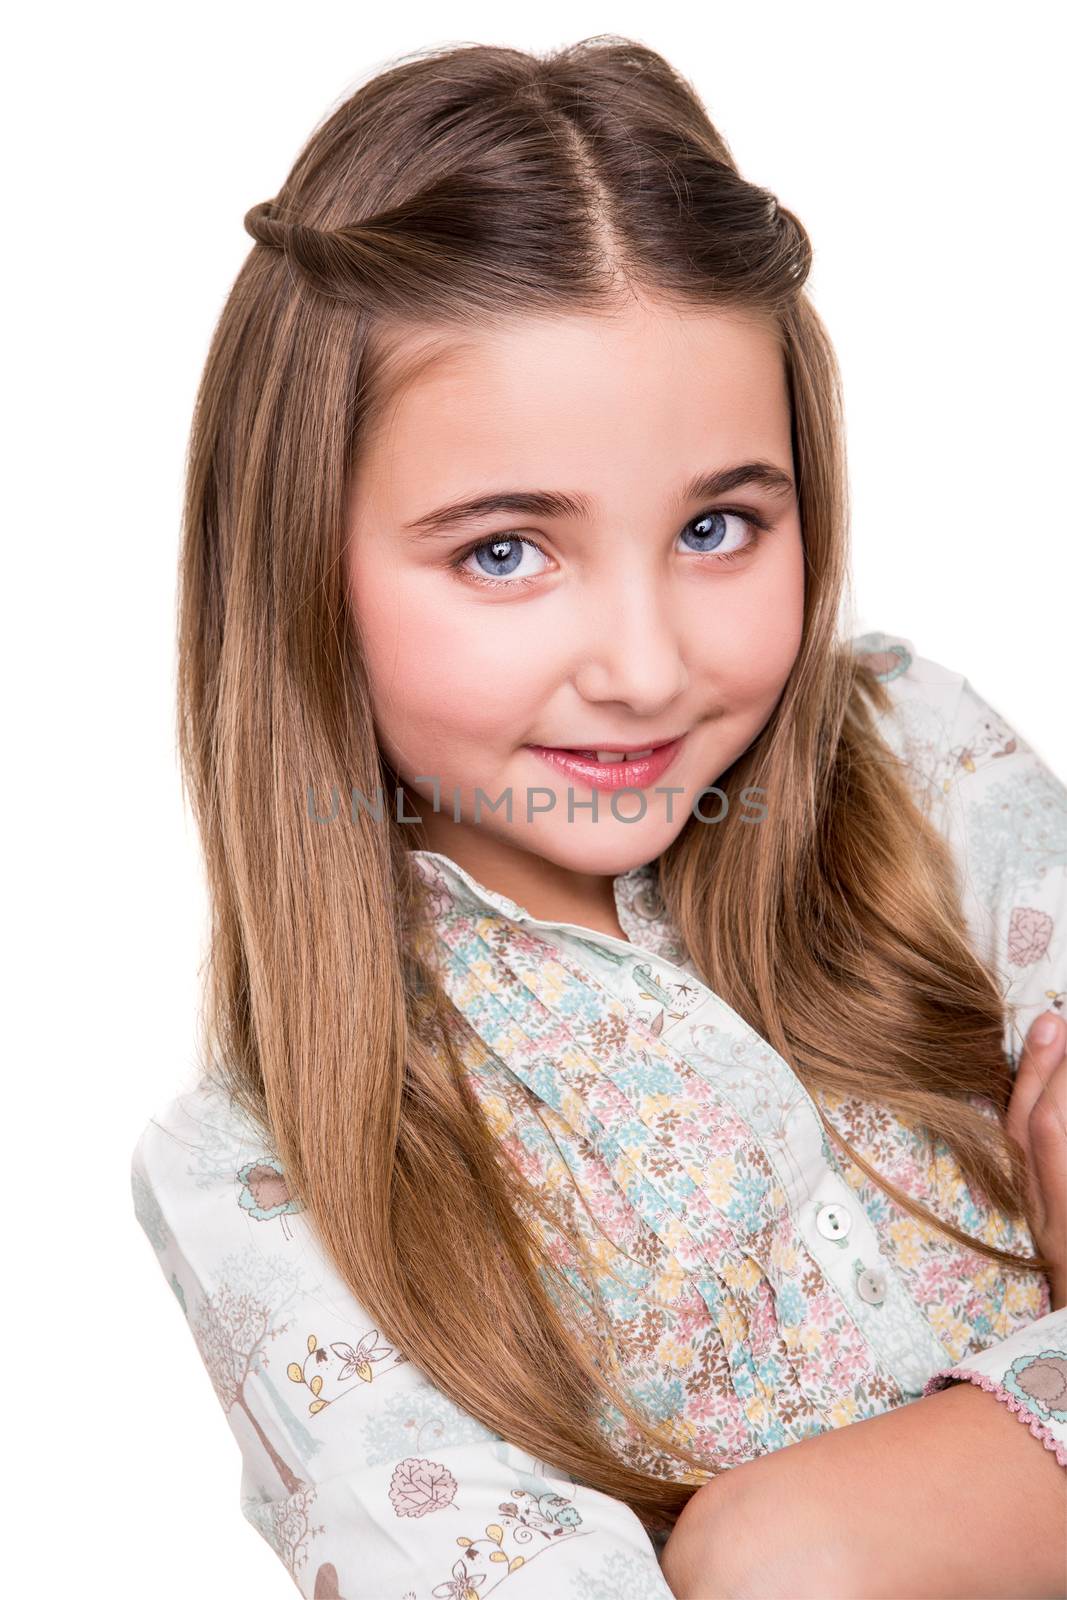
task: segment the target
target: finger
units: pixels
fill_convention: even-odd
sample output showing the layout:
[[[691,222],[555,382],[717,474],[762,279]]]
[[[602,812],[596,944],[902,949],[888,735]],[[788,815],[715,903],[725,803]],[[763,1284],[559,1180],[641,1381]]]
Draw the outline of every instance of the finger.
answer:
[[[1025,1164],[1029,1199],[1027,1214],[1034,1240],[1044,1236],[1049,1215],[1047,1194],[1043,1179],[1044,1169],[1055,1156],[1052,1131],[1049,1126],[1048,1106],[1043,1110],[1038,1125],[1042,1138],[1042,1168],[1039,1172],[1031,1140],[1031,1119],[1067,1044],[1067,1028],[1057,1012],[1047,1011],[1036,1018],[1028,1031],[1016,1073],[1015,1082],[1006,1115],[1006,1130],[1021,1151]]]
[[[1006,1119],[1007,1130],[1029,1156],[1028,1126],[1031,1113],[1043,1091],[1052,1071],[1063,1056],[1067,1025],[1055,1011],[1048,1010],[1035,1019],[1028,1032],[1020,1057]],[[1049,1036],[1041,1037],[1046,1029]]]
[[[1046,1221],[1054,1226],[1059,1236],[1059,1248],[1063,1247],[1063,1235],[1067,1233],[1067,1057],[1052,1071],[1048,1082],[1031,1110],[1028,1127],[1034,1172],[1042,1195]]]

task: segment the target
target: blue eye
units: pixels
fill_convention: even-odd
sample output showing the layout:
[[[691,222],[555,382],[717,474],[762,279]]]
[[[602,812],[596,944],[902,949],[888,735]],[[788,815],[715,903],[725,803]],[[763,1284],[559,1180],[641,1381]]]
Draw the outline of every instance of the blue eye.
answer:
[[[477,548],[472,554],[488,575],[496,577],[509,576],[515,571],[521,560],[523,544],[517,539],[505,538]]]
[[[738,513],[717,510],[704,513],[690,522],[679,537],[686,537],[691,529],[695,529],[696,553],[704,554],[733,555],[748,547],[754,540],[751,534],[752,521]],[[739,542],[730,542],[728,524],[731,520],[740,524],[742,530],[749,530],[749,537],[742,531]]]
[[[546,571],[547,561],[539,545],[529,538],[513,534],[501,534],[468,546],[450,561],[449,565],[467,581],[485,587],[520,589],[536,581]],[[714,509],[691,519],[678,537],[693,538],[697,543],[688,545],[689,554],[708,557],[707,570],[720,569],[745,558],[771,526],[759,513]],[[532,571],[519,572],[525,549],[537,553],[542,563]]]
[[[513,535],[507,535],[484,541],[472,547],[460,557],[457,569],[476,581],[491,584],[496,582],[512,587],[520,585],[539,574],[543,567],[532,573],[523,573],[518,578],[513,577],[519,567],[525,548],[541,554],[539,547],[530,540]],[[479,570],[475,571],[466,564],[475,561]]]

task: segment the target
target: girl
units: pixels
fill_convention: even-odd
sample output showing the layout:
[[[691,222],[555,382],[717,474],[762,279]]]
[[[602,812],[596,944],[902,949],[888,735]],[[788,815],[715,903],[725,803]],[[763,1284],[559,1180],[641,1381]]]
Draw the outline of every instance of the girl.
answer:
[[[741,177],[689,84],[648,48],[609,36],[540,57],[483,46],[414,55],[364,85],[315,132],[278,196],[245,217],[255,243],[221,316],[193,423],[182,561],[179,667],[183,764],[204,842],[213,908],[206,1060],[200,1082],[148,1125],[134,1153],[134,1199],[244,1454],[243,1508],[308,1597],[481,1600],[489,1596],[1062,1594],[1058,1520],[1067,1460],[1067,1251],[1060,1189],[1067,975],[1067,791],[967,681],[891,634],[841,638],[848,532],[840,399],[833,352],[804,288],[812,250],[798,219]]]

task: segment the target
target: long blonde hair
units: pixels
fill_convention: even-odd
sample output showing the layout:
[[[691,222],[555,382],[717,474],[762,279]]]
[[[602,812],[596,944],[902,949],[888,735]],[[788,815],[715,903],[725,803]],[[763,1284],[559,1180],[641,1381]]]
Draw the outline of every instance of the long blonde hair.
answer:
[[[835,634],[847,569],[847,507],[839,377],[831,345],[804,289],[812,255],[805,229],[767,190],[744,180],[690,84],[650,48],[607,34],[539,58],[516,49],[478,46],[411,53],[360,87],[315,130],[275,200],[248,211],[252,248],[220,313],[197,397],[188,457],[179,603],[179,736],[184,782],[201,832],[213,914],[204,1024],[209,1069],[270,1133],[290,1184],[340,1272],[376,1324],[463,1409],[534,1456],[631,1505],[649,1529],[667,1528],[713,1466],[648,1424],[612,1377],[610,1339],[590,1341],[568,1284],[546,1261],[527,1213],[553,1214],[500,1154],[462,1070],[478,1048],[419,948],[428,917],[403,827],[360,814],[350,827],[309,826],[303,797],[340,774],[369,797],[389,775],[376,744],[367,677],[344,585],[345,506],[361,440],[381,408],[418,369],[398,354],[409,331],[480,329],[507,316],[609,310],[635,288],[681,307],[736,308],[762,316],[777,330],[788,377],[807,573],[803,642],[775,715],[719,785],[764,787],[777,825],[722,832],[689,821],[658,863],[663,898],[705,980],[783,1055],[808,1087],[864,1092],[947,1140],[966,1179],[1012,1216],[1025,1215],[1024,1173],[1017,1150],[968,1097],[1005,1109],[1010,1089],[999,988],[968,943],[947,848],[921,816],[870,715],[885,691]],[[595,1420],[608,1398],[665,1454],[661,1472],[640,1470],[613,1451]],[[912,1213],[1010,1267],[1048,1266],[974,1240],[891,1188]],[[829,1123],[829,1135],[877,1180]]]

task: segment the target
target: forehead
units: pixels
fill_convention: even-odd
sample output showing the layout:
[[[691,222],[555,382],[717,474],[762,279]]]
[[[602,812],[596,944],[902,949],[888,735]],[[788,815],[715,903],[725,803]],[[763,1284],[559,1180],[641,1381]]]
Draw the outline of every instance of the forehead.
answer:
[[[425,480],[431,463],[436,486],[444,479],[459,490],[512,475],[588,479],[598,463],[616,473],[623,458],[629,470],[705,467],[743,452],[790,464],[790,412],[780,337],[770,318],[733,311],[676,309],[636,302],[617,312],[510,319],[487,329],[419,329],[393,336],[381,347],[370,419],[360,456],[380,474]]]

